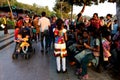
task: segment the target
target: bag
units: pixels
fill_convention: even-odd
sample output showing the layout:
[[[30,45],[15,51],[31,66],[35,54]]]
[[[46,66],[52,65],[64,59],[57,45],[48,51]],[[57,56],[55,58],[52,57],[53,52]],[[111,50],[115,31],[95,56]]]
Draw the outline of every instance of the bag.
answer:
[[[4,30],[5,27],[4,24],[1,24],[1,26]]]
[[[90,50],[86,49],[84,50],[83,50],[79,53],[74,56],[77,61],[81,63],[81,60],[88,54],[92,53]]]

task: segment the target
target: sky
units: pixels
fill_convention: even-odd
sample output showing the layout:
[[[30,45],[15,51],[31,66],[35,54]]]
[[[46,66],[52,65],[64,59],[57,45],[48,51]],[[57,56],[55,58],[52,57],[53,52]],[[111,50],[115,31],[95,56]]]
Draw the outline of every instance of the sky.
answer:
[[[89,6],[86,7],[84,12],[83,15],[91,16],[95,13],[98,13],[99,16],[105,16],[109,13],[115,15],[116,13],[116,4],[114,3],[110,3],[106,2],[104,3],[99,3],[99,5],[95,5]],[[40,6],[48,6],[51,11],[53,11],[52,8],[53,8],[55,4],[55,0],[17,0],[18,2],[22,2],[23,3],[33,5],[31,4],[35,3]],[[78,14],[82,8],[82,7],[77,6],[73,6],[73,13]]]

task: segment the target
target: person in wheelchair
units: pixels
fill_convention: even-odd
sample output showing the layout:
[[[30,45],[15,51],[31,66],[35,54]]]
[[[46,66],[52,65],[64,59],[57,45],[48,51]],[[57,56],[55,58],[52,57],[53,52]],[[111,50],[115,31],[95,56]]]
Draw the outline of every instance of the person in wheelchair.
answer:
[[[20,46],[20,47],[24,53],[27,53],[28,49],[28,48],[30,45],[27,41],[29,40],[29,36],[27,34],[25,38],[24,37],[22,42]]]
[[[29,40],[29,36],[27,34],[25,38],[24,37],[23,39],[21,34],[18,34],[18,39],[17,39],[14,41],[18,44],[16,46],[16,50],[19,54],[21,51],[21,49],[23,53],[26,53],[28,50],[29,45],[30,46],[29,42],[26,42]]]

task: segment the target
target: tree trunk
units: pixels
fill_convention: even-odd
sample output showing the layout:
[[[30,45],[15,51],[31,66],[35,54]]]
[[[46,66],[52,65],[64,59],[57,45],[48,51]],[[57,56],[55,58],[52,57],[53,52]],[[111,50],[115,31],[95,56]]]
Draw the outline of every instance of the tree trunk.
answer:
[[[73,19],[73,5],[71,5],[71,22]]]
[[[118,22],[119,27],[120,25],[120,0],[117,0],[116,3],[116,14]]]

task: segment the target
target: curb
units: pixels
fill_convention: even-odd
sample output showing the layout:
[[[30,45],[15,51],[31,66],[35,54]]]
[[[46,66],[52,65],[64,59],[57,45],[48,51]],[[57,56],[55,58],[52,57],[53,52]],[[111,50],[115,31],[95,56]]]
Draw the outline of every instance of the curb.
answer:
[[[4,45],[0,46],[0,50],[6,47],[10,44],[14,42],[13,40],[9,42]]]
[[[15,41],[13,40],[9,40],[10,39],[14,37],[14,34],[12,33],[11,32],[10,36],[5,38],[5,37],[4,35],[3,39],[0,40],[0,43],[5,43],[3,42],[7,40],[9,41],[6,41],[8,42],[0,46],[0,50],[6,47]]]

